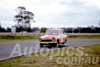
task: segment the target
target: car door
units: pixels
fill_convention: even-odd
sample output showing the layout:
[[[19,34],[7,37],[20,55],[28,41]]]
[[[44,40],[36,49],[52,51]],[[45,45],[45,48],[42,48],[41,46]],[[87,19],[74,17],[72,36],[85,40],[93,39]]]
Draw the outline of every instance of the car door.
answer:
[[[59,35],[60,37],[61,43],[64,42],[63,38],[64,38],[62,31],[59,31]]]

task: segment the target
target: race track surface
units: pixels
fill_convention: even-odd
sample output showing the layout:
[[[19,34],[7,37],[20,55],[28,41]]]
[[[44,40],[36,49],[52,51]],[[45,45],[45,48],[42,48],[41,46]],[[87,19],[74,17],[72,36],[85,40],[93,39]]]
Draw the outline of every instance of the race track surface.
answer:
[[[46,47],[40,48],[39,43],[38,45],[38,40],[35,40],[31,41],[24,41],[10,42],[0,42],[0,60],[2,60],[6,58],[11,58],[12,57],[11,54],[14,50],[15,49],[17,50],[15,51],[20,51],[21,55],[24,55],[30,53],[28,52],[33,53],[34,53],[42,51],[45,51],[53,49],[59,49],[59,48],[55,47],[57,48],[52,47],[54,48],[50,48]],[[67,47],[65,48],[69,47],[80,46],[89,45],[96,44],[100,44],[100,39],[68,39],[67,43],[66,41],[66,46],[62,46],[62,48],[65,47],[63,48]],[[20,55],[17,54],[13,55],[14,58],[14,56],[18,56]]]

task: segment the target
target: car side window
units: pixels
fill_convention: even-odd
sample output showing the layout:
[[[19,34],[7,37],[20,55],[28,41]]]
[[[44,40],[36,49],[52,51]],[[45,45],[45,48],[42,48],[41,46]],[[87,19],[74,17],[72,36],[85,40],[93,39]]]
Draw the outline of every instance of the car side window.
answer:
[[[62,35],[62,31],[59,31],[59,34]]]
[[[61,35],[63,34],[62,31],[60,31]]]
[[[59,35],[63,35],[63,31],[59,31]]]
[[[59,35],[61,35],[61,32],[59,30]]]

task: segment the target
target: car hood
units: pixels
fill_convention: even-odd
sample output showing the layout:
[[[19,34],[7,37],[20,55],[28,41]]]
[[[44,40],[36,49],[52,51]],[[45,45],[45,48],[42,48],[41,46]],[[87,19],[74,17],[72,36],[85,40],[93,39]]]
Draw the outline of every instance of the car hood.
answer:
[[[56,35],[43,35],[45,36],[41,36],[40,38],[45,39],[53,39],[51,38],[58,36]]]

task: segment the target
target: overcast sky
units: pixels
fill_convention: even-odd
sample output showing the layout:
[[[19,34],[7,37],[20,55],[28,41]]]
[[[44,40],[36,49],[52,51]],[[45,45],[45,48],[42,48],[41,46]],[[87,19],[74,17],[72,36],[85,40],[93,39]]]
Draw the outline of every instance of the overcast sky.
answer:
[[[22,6],[26,7],[26,9],[34,13],[35,17],[35,19],[33,19],[37,22],[36,23],[32,23],[31,27],[50,27],[48,28],[53,27],[53,28],[66,27],[82,27],[80,26],[84,27],[91,26],[95,25],[93,26],[98,26],[98,22],[100,21],[100,0],[0,0],[0,22],[3,28],[4,27],[11,27],[11,26],[16,24],[13,20],[15,19],[13,18],[16,13],[15,8],[16,10],[18,6]]]

